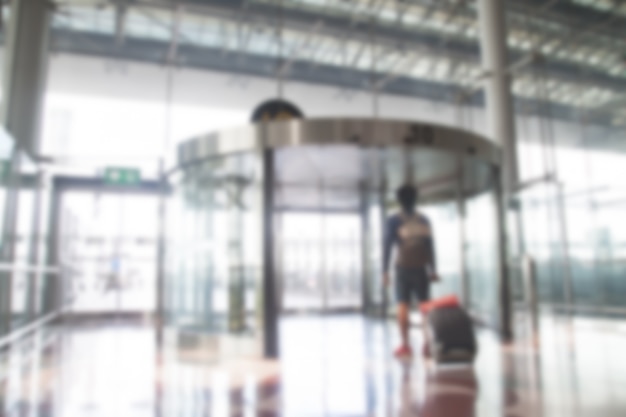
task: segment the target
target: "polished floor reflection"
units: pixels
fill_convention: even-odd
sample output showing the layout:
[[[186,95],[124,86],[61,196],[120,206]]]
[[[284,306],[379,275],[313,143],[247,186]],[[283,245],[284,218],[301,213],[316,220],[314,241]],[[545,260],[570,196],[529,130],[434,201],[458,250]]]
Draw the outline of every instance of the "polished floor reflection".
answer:
[[[593,320],[543,319],[540,343],[520,341],[503,347],[489,331],[479,331],[480,353],[473,367],[438,367],[420,360],[401,363],[390,357],[398,337],[392,324],[353,316],[333,317],[289,317],[281,322],[283,359],[280,363],[247,359],[229,363],[211,363],[197,355],[171,348],[155,349],[155,332],[148,325],[114,322],[59,326],[47,330],[3,353],[0,359],[0,416],[58,417],[89,416],[269,416],[455,416],[626,416],[626,361],[622,358],[626,347],[626,330],[617,323]],[[419,343],[419,331],[414,331],[415,342]]]

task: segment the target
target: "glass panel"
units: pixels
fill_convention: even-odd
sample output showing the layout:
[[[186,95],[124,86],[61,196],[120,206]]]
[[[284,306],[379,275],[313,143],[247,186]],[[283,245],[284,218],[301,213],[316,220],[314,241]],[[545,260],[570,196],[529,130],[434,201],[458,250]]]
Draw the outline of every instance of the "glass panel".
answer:
[[[276,191],[275,204],[278,210],[288,209],[295,210],[322,210],[320,209],[358,211],[361,205],[360,190],[362,179],[362,150],[356,146],[336,145],[338,146],[305,146],[280,149],[276,150],[276,167],[275,171],[276,181],[275,187]]]
[[[545,183],[536,185],[520,194],[521,210],[525,249],[535,259],[539,301],[543,303],[562,303],[565,299],[565,272],[566,260],[564,253],[563,241],[561,237],[562,231],[559,224],[561,215],[556,204],[557,190],[554,185]]]
[[[156,299],[155,286],[157,250],[157,208],[158,200],[156,196],[125,195],[120,198],[121,226],[121,231],[119,235],[120,242],[117,248],[119,252],[118,265],[121,281],[120,285],[121,289],[120,310],[125,311],[154,312]]]
[[[324,230],[326,234],[325,252],[328,289],[328,308],[357,308],[362,306],[362,286],[363,274],[362,270],[361,217],[356,214],[342,214],[326,215]]]
[[[327,308],[360,308],[362,304],[362,269],[361,220],[359,214],[326,214],[324,221],[324,251],[327,286]]]
[[[359,214],[361,207],[362,150],[356,146],[333,145],[329,146],[306,146],[280,149],[276,151],[276,167],[275,204],[280,219],[280,255],[278,268],[282,271],[283,293],[283,308],[289,310],[337,308],[359,308],[362,303],[362,248],[361,236],[362,222]]]
[[[156,298],[155,289],[156,266],[157,197],[148,195],[81,192],[67,192],[63,198],[61,225],[61,239],[60,256],[63,264],[71,267],[72,278],[66,287],[66,296],[72,299],[71,311],[76,313],[115,312],[145,312],[154,311]]]
[[[374,307],[382,305],[384,301],[381,292],[382,219],[400,211],[395,196],[398,187],[407,182],[415,184],[420,192],[419,210],[429,218],[433,230],[438,273],[442,281],[432,286],[432,297],[454,294],[462,298],[463,287],[461,269],[463,255],[469,280],[474,279],[469,295],[476,293],[470,307],[478,316],[484,316],[489,323],[496,324],[498,310],[495,229],[495,210],[492,192],[485,193],[493,182],[490,166],[468,157],[463,164],[457,155],[436,149],[415,148],[411,150],[401,147],[387,147],[381,150],[369,150],[363,164],[367,168],[366,183],[371,190],[365,197],[365,210],[372,226],[368,233],[365,264],[368,301]],[[468,196],[465,221],[466,253],[461,252],[461,219],[459,215],[458,196],[460,185]],[[395,309],[393,285],[389,289],[388,296],[390,312]],[[379,193],[384,183],[384,199]]]
[[[57,309],[58,305],[54,305],[47,306],[45,301],[46,297],[46,290],[51,284],[62,281],[65,276],[58,268],[58,265],[49,265],[48,258],[51,251],[51,246],[50,231],[52,212],[52,186],[49,173],[41,171],[38,183],[38,198],[35,199],[35,203],[38,217],[36,221],[38,225],[34,244],[31,250],[35,251],[31,259],[35,262],[38,267],[47,268],[38,272],[35,277],[35,293],[32,300],[34,304],[33,308],[33,312],[36,317],[44,316],[52,311],[46,307]]]
[[[427,216],[431,222],[434,235],[438,274],[440,275],[441,281],[433,286],[433,297],[445,296],[453,294],[462,299],[461,264],[460,220],[458,212],[458,206],[456,202],[427,206],[422,208],[422,212]]]
[[[470,307],[473,313],[490,325],[498,325],[498,301],[497,248],[495,222],[496,211],[493,193],[485,193],[467,200],[466,207],[466,264],[469,286]]]
[[[361,217],[357,214],[305,213],[284,213],[281,217],[280,257],[283,286],[283,308],[287,310],[319,310],[325,308],[359,308],[362,303],[362,292]]]
[[[384,163],[383,151],[377,149],[363,149],[361,162],[364,173],[363,213],[365,217],[364,256],[364,272],[367,313],[376,315],[382,313],[385,306],[386,297],[383,288],[383,246],[384,224],[386,213],[383,191]]]
[[[10,150],[11,144],[3,141],[12,141],[9,137],[1,134],[0,145],[0,181],[2,185],[2,212],[3,216],[2,245],[2,269],[0,276],[2,287],[0,291],[0,306],[2,314],[0,326],[0,334],[22,327],[37,316],[33,303],[37,284],[35,270],[37,265],[33,256],[35,237],[40,232],[33,229],[36,225],[34,215],[34,200],[36,185],[35,165],[21,152],[17,152],[10,156],[4,152]]]
[[[286,213],[281,216],[281,237],[280,241],[282,266],[283,298],[283,308],[287,310],[305,310],[312,309],[321,310],[324,306],[326,274],[326,266],[324,262],[324,217],[318,213]]]
[[[26,269],[30,266],[30,261],[33,232],[34,191],[32,188],[32,178],[21,178],[21,185],[18,197],[18,205],[17,227],[14,251],[14,265],[18,268],[13,274],[11,305],[12,313],[12,327],[15,329],[27,323],[29,318],[29,298],[31,291],[34,291],[33,285],[32,274]]]
[[[2,216],[1,253],[1,260],[5,267],[10,267],[12,264],[12,248],[14,244],[13,239],[14,232],[11,225],[16,219],[11,217],[11,211],[12,201],[16,196],[16,191],[17,185],[12,174],[12,165],[15,160],[11,157],[12,149],[12,141],[2,129],[0,136],[0,144],[9,147],[2,160],[2,172],[1,183],[2,187],[0,195],[2,204],[0,208]],[[10,270],[1,270],[0,275],[0,336],[4,335],[10,331],[12,318],[11,303],[12,294],[11,289],[12,276]]]
[[[434,235],[436,260],[438,272],[443,281],[431,286],[431,297],[455,293],[460,294],[460,253],[458,217],[455,213],[455,204],[449,203],[450,198],[455,199],[459,166],[458,159],[455,154],[435,149],[395,147],[386,147],[381,153],[383,167],[383,175],[386,187],[385,196],[386,218],[401,211],[396,200],[396,190],[402,185],[408,183],[414,184],[419,191],[418,210],[429,219]],[[391,284],[387,298],[394,301],[388,306],[395,311],[395,287]],[[443,199],[449,202],[437,203]],[[396,268],[391,268],[393,276]],[[396,262],[392,259],[392,265]]]
[[[626,281],[623,273],[625,264],[626,226],[619,216],[623,211],[625,198],[626,178],[620,174],[626,161],[626,150],[624,146],[624,130],[622,126],[605,126],[587,123],[584,111],[577,126],[571,126],[549,118],[518,117],[518,135],[520,139],[520,170],[525,181],[539,181],[521,194],[522,241],[523,250],[537,261],[537,276],[541,302],[568,308],[582,314],[622,315],[626,313],[623,301],[626,294]],[[554,179],[547,179],[549,173]],[[571,289],[571,299],[567,299]]]
[[[383,253],[382,247],[383,237],[383,212],[382,197],[379,191],[368,191],[364,197],[366,206],[364,215],[367,216],[367,227],[366,229],[364,259],[368,312],[373,314],[378,311],[383,307],[383,284],[382,279],[383,261],[382,257]]]
[[[572,283],[575,304],[582,307],[624,308],[623,300],[626,293],[626,281],[623,274],[623,269],[626,256],[626,228],[622,219],[623,210],[626,199],[626,183],[623,176],[616,175],[626,160],[623,154],[612,154],[608,152],[588,150],[584,153],[578,152],[584,158],[588,168],[586,172],[589,176],[586,180],[587,187],[580,191],[567,192],[564,196],[566,210],[567,232],[573,276]]]
[[[260,343],[262,250],[261,243],[262,163],[259,153],[246,153],[219,157],[195,164],[176,174],[177,178],[173,178],[174,193],[168,204],[165,298],[165,307],[168,325],[178,333],[180,342],[189,335],[215,341],[217,347],[208,350],[211,355],[238,355],[242,350],[259,355]],[[239,342],[237,349],[228,349],[229,343],[234,343]]]

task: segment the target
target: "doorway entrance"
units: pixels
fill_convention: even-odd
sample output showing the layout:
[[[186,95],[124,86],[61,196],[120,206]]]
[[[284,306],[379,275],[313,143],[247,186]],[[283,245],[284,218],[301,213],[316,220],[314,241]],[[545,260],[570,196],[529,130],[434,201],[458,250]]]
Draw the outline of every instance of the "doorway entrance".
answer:
[[[385,317],[393,304],[393,291],[381,283],[384,220],[395,211],[395,190],[406,182],[419,188],[421,208],[437,214],[436,235],[450,235],[437,246],[446,291],[460,296],[476,315],[508,335],[510,325],[508,313],[508,278],[504,269],[502,201],[499,185],[499,149],[489,141],[470,132],[430,124],[376,119],[314,119],[260,124],[198,137],[181,144],[178,150],[178,167],[167,176],[173,192],[167,217],[165,284],[168,296],[164,303],[165,327],[175,333],[203,332],[215,346],[216,356],[233,354],[232,343],[246,341],[266,357],[279,356],[279,314],[292,310],[335,311],[341,309],[360,309],[365,313]],[[211,310],[217,282],[226,282],[228,326],[216,326]],[[230,231],[224,236],[216,232],[214,210],[227,208]],[[212,273],[207,264],[220,261],[225,267]],[[252,219],[248,227],[241,226],[244,216]]]
[[[105,191],[96,190],[64,190],[60,200],[59,215],[59,243],[58,254],[60,263],[70,272],[71,279],[64,289],[65,295],[70,301],[68,311],[71,315],[149,314],[154,313],[156,302],[158,207],[158,196],[128,191]]]
[[[344,310],[359,310],[362,306],[362,281],[361,220],[358,213],[290,212],[284,212],[280,217],[281,230],[279,267],[282,278],[282,308],[284,312],[299,311],[326,312]]]

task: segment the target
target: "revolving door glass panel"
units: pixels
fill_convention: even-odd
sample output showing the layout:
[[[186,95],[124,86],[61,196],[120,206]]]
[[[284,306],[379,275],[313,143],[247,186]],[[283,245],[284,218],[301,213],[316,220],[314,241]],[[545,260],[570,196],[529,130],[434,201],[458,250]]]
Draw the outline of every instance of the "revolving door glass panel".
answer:
[[[346,309],[358,309],[362,306],[361,287],[361,219],[357,213],[340,213],[284,212],[279,216],[281,229],[279,268],[282,278],[282,306],[284,311],[300,311]]]
[[[360,309],[362,305],[362,224],[360,211],[361,197],[361,150],[358,146],[344,145],[327,146],[302,146],[275,150],[276,157],[274,190],[275,196],[275,212],[278,223],[276,243],[279,255],[276,262],[276,269],[280,275],[282,307],[283,311]]]
[[[419,191],[418,211],[425,215],[430,221],[435,244],[436,269],[441,281],[432,286],[431,297],[455,294],[477,315],[490,317],[489,322],[494,322],[497,315],[497,291],[496,242],[494,196],[495,173],[491,165],[472,156],[431,147],[419,147],[387,146],[380,149],[371,149],[364,154],[364,215],[366,219],[365,258],[366,305],[372,313],[386,311],[393,314],[395,306],[395,293],[392,286],[386,290],[381,290],[382,252],[381,245],[385,219],[401,211],[396,201],[396,190],[402,185],[408,183],[415,185]],[[390,271],[394,282],[395,260],[390,260]]]
[[[173,193],[167,209],[167,229],[165,289],[165,311],[167,325],[180,331],[206,336],[229,335],[242,342],[248,352],[258,352],[259,346],[261,311],[260,281],[262,262],[261,242],[262,162],[258,152],[248,152],[213,157],[190,165],[176,173],[172,179]],[[219,349],[218,354],[227,354],[226,349]]]
[[[236,131],[204,136],[187,142],[179,147],[179,169],[172,178],[173,194],[168,211],[167,275],[165,285],[165,310],[168,324],[180,331],[217,335],[219,344],[224,337],[255,340],[264,329],[265,353],[273,357],[278,341],[277,312],[281,310],[361,308],[368,313],[386,315],[394,311],[394,291],[382,285],[383,236],[386,218],[399,210],[395,195],[398,187],[409,182],[420,190],[419,210],[430,218],[434,231],[439,273],[444,281],[433,288],[433,296],[456,294],[471,308],[494,319],[498,316],[498,285],[495,195],[498,150],[484,139],[453,129],[392,121],[338,120],[310,120],[260,124]]]
[[[386,218],[401,211],[396,202],[396,191],[402,184],[411,183],[419,189],[420,197],[418,210],[429,218],[433,230],[438,273],[442,281],[432,287],[432,297],[455,294],[481,317],[487,316],[489,323],[497,316],[497,283],[494,194],[494,171],[489,164],[472,156],[433,147],[401,146],[367,147],[363,146],[331,144],[322,146],[302,146],[276,150],[275,197],[275,210],[281,220],[277,241],[279,248],[276,267],[282,282],[282,310],[332,309],[344,307],[361,308],[372,314],[392,313],[395,307],[395,293],[393,285],[385,289],[382,282],[383,235]],[[395,259],[390,262],[393,281]]]

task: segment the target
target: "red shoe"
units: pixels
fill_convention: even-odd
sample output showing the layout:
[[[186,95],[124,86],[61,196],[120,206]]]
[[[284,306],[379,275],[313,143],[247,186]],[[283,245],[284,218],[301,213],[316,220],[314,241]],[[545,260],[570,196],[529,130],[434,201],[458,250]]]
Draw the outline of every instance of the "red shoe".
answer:
[[[411,357],[413,353],[411,347],[407,345],[403,345],[396,349],[393,355],[397,358]]]

